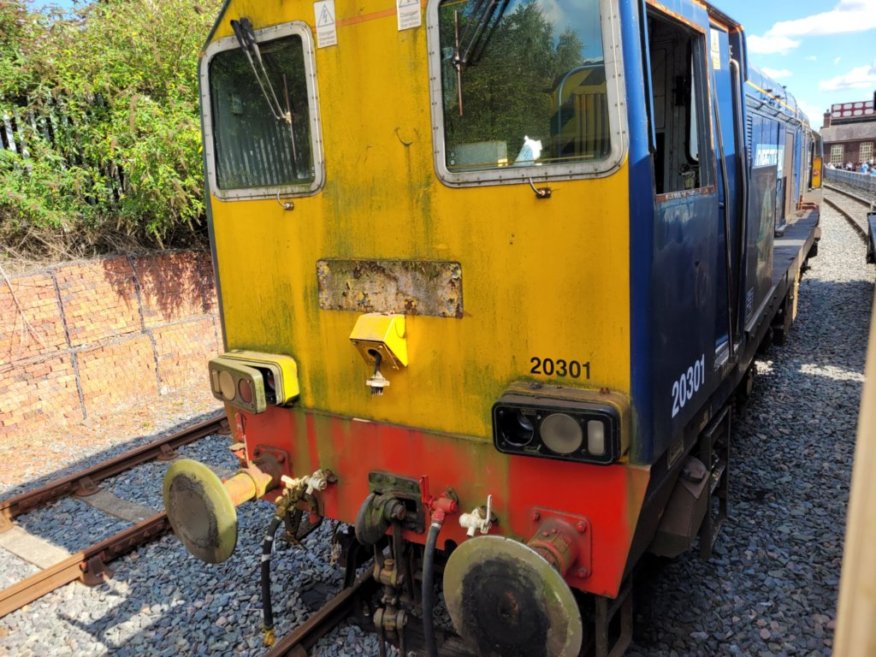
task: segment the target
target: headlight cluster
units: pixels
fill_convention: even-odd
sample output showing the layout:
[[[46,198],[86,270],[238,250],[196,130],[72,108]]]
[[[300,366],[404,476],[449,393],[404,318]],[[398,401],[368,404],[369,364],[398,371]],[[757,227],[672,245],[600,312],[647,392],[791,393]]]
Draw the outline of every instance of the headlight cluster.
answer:
[[[616,461],[621,455],[621,414],[618,408],[610,403],[600,403],[511,393],[504,395],[492,408],[494,445],[500,452],[574,461],[607,464]]]

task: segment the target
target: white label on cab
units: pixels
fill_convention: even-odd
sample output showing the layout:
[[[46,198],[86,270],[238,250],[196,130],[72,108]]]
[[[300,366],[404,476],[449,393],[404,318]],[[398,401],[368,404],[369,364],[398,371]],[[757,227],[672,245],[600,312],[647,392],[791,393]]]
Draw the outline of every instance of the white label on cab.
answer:
[[[421,25],[421,10],[419,0],[397,0],[397,11],[398,29],[399,31],[416,28]]]
[[[322,48],[330,46],[337,45],[337,29],[335,7],[334,0],[323,0],[314,3],[314,12],[317,36],[317,47]]]

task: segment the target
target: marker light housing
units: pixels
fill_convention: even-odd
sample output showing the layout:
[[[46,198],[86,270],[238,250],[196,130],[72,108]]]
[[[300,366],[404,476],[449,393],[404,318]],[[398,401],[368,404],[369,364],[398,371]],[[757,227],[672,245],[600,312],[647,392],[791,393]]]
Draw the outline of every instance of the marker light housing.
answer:
[[[629,440],[624,429],[629,426],[629,404],[626,397],[620,393],[568,388],[531,383],[513,384],[494,405],[492,410],[494,447],[503,453],[590,463],[611,464],[627,454]]]
[[[292,402],[300,393],[296,361],[290,356],[239,350],[235,350],[209,360],[211,389],[215,398],[239,408],[256,414],[264,412],[268,405],[282,406]]]

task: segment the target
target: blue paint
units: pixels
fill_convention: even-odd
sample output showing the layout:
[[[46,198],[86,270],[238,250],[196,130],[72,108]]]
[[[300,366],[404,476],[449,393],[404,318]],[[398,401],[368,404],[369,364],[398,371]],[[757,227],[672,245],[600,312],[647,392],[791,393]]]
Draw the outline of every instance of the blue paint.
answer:
[[[635,422],[631,459],[638,463],[655,463],[680,436],[722,382],[716,372],[716,360],[729,353],[731,332],[739,345],[745,345],[744,323],[753,319],[771,290],[775,220],[787,185],[792,215],[796,199],[807,182],[801,173],[810,140],[806,127],[800,124],[796,100],[781,87],[758,71],[747,68],[745,38],[740,32],[715,31],[713,36],[707,9],[688,0],[665,0],[663,7],[688,22],[679,30],[692,35],[691,23],[703,33],[696,42],[704,47],[710,79],[708,99],[711,123],[698,129],[711,131],[702,145],[695,188],[655,195],[661,177],[649,149],[653,139],[651,85],[643,51],[641,2],[620,2],[625,78],[629,120],[631,340],[631,388]],[[680,404],[672,391],[696,363],[704,363],[705,378],[691,397]],[[778,180],[779,164],[789,131],[793,134],[793,166]],[[744,89],[735,92],[730,57],[739,62]],[[748,133],[745,154],[738,150],[737,119]],[[748,172],[748,203],[744,205],[741,172]],[[681,129],[677,117],[659,138],[668,140],[669,130]],[[656,11],[668,23],[681,26],[675,17]],[[736,117],[735,98],[740,98],[742,117]],[[675,111],[674,106],[662,100],[664,112]],[[678,93],[676,83],[670,92],[664,83],[663,93]],[[718,137],[723,144],[723,168]],[[748,79],[760,89],[743,83]]]
[[[632,2],[623,2],[621,8],[622,37],[630,140],[629,152],[630,258],[631,386],[635,429],[632,459],[637,462],[648,462],[650,458],[652,401],[650,349],[651,303],[649,284],[652,267],[652,258],[654,198],[653,165],[649,149],[649,128],[646,106],[641,39],[642,22],[638,9]]]

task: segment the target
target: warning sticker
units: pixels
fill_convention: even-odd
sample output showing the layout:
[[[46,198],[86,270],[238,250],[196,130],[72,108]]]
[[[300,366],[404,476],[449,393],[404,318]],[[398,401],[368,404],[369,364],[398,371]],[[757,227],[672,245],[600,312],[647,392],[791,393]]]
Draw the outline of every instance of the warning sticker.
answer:
[[[337,45],[337,31],[335,7],[334,0],[323,0],[314,3],[314,10],[317,38],[317,47],[322,48],[330,46]]]
[[[712,29],[711,32],[711,48],[712,66],[714,70],[721,70],[721,63],[720,40],[721,34],[718,30]]]
[[[419,0],[396,0],[397,4],[397,11],[398,29],[399,31],[416,28],[421,25],[421,9]]]

